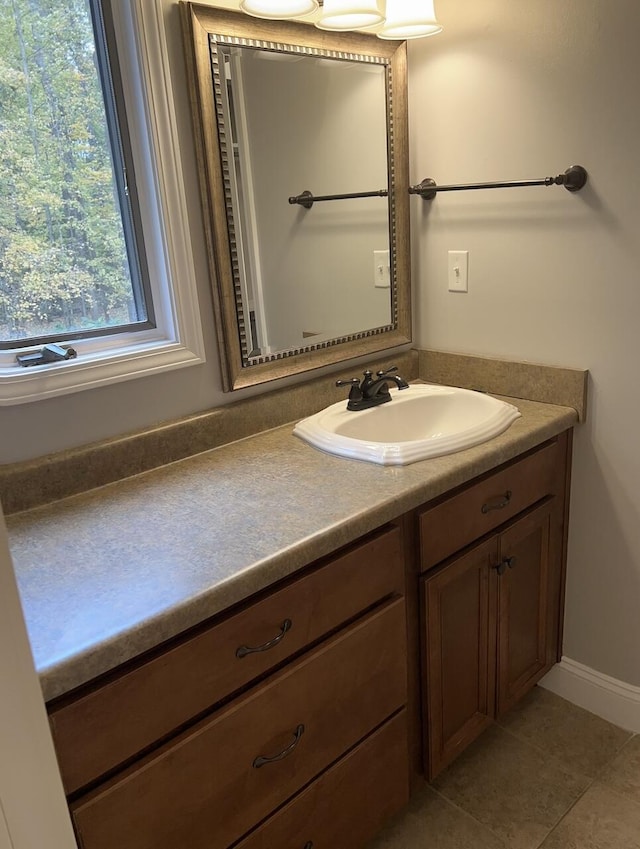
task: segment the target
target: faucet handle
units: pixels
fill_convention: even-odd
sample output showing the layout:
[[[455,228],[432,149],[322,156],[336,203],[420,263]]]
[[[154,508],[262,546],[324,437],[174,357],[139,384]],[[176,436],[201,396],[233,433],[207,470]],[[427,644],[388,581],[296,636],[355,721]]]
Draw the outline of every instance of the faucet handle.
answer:
[[[348,380],[336,380],[336,386],[350,386],[349,395],[349,401],[362,401],[362,390],[360,386],[360,382],[357,377],[353,377]]]
[[[394,365],[390,367],[386,370],[380,370],[376,372],[376,377],[381,378],[394,373],[398,371],[398,367]]]
[[[338,387],[345,386],[351,386],[348,398],[349,402],[356,402],[361,401],[363,397],[361,387],[360,381],[357,377],[345,380],[337,380],[335,385]]]

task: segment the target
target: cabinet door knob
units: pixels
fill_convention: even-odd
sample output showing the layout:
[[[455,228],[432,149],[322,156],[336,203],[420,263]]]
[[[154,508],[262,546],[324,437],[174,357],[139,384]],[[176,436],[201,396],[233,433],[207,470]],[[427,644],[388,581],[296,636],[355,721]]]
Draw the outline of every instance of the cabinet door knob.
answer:
[[[481,506],[481,511],[484,515],[494,510],[502,509],[508,505],[512,497],[512,493],[510,490],[503,494],[490,499]]]
[[[292,743],[279,753],[273,756],[259,756],[255,758],[252,765],[256,769],[268,764],[280,761],[290,755],[296,748],[304,731],[304,724],[299,724],[296,729]]]
[[[236,657],[242,658],[250,654],[266,651],[278,645],[292,626],[292,620],[286,618],[282,625],[279,633],[269,641],[260,646],[252,647],[245,645],[238,647],[236,651]]]
[[[515,556],[512,556],[503,558],[499,563],[492,566],[493,570],[494,568],[500,576],[505,572],[507,568],[512,569],[515,567],[517,561]]]

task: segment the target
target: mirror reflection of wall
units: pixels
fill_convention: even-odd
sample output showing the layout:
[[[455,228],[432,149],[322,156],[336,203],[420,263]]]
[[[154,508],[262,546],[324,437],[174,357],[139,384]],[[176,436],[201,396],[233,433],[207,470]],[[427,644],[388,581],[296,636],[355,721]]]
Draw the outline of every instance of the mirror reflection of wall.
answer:
[[[326,32],[298,22],[264,20],[185,1],[180,3],[207,247],[224,390],[231,391],[390,350],[411,342],[411,305],[406,44],[360,33]],[[317,199],[309,209],[288,200],[310,193]]]
[[[386,256],[373,253],[389,251],[389,201],[383,197],[318,202],[310,209],[288,203],[288,197],[306,190],[319,195],[387,189],[387,152],[386,71],[384,64],[300,55],[218,44],[218,69],[224,69],[230,99],[222,98],[226,126],[234,125],[233,149],[235,166],[231,197],[238,253],[238,275],[245,315],[247,357],[259,356],[389,325],[391,321],[391,292],[387,275],[379,270]]]

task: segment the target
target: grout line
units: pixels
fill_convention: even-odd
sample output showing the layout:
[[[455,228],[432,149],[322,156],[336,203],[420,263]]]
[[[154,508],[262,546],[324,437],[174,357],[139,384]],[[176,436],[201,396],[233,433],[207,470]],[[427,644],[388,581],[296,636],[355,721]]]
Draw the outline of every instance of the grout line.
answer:
[[[584,778],[590,781],[596,780],[598,775],[592,776],[568,766],[557,756],[528,739],[523,738],[515,732],[496,721],[496,723],[501,729],[519,742],[529,746],[540,754],[551,760],[565,771],[575,776]],[[622,750],[630,741],[634,735],[632,735],[616,750],[614,754],[601,765],[598,769],[603,769],[607,766],[619,755]],[[619,728],[619,726],[614,727]]]
[[[549,837],[553,831],[569,813],[591,787],[597,781],[597,777],[592,779],[587,776],[582,776],[588,779],[588,783],[586,787],[559,817],[544,836],[541,841],[534,846],[529,849],[539,849]],[[492,828],[488,825],[479,820],[463,808],[458,805],[447,797],[433,786],[429,785],[437,795],[454,808],[479,824],[488,831],[507,849],[509,849],[501,836],[494,832]],[[514,736],[510,735],[521,743],[525,742]]]
[[[603,775],[618,756],[629,744],[636,735],[630,733],[630,736],[600,768],[595,776],[589,776],[581,772],[570,770],[560,760],[529,741],[524,740],[512,731],[499,724],[499,727],[521,743],[530,745],[534,749],[556,763],[560,764],[564,770],[588,780],[588,784],[584,789],[557,820],[535,849],[540,849],[552,833],[569,814],[585,795],[596,783],[600,783],[617,796],[631,802],[640,808],[640,804],[629,796],[616,790],[602,781]]]
[[[590,782],[595,781],[595,777],[569,767],[561,760],[558,757],[527,739],[522,738],[514,732],[501,725],[497,725],[500,729],[521,744],[526,746],[538,754],[543,755],[546,760],[550,761],[564,772],[578,778],[583,778]]]
[[[535,849],[539,849],[549,837],[551,834],[568,815],[588,791],[596,782],[598,778],[589,779],[589,782],[585,788],[561,815],[551,828],[544,838]]]
[[[7,849],[13,849],[14,845],[13,839],[9,827],[7,816],[1,798],[0,799],[0,841],[4,847],[4,843],[2,841],[5,836],[8,841]]]
[[[603,767],[608,768],[613,762],[622,752],[633,740],[638,734],[631,733],[630,737],[622,744],[611,758]]]
[[[553,833],[581,800],[596,784],[604,787],[626,802],[630,802],[632,806],[640,809],[640,802],[630,796],[611,787],[603,782],[603,778],[612,763],[637,735],[632,734],[599,769],[595,776],[588,776],[581,772],[574,772],[556,757],[551,755],[538,746],[523,738],[496,722],[495,725],[522,745],[552,761],[560,767],[562,771],[585,779],[587,783],[585,787],[568,806],[537,844],[529,849],[540,849]],[[497,844],[505,849],[510,849],[504,837],[494,831],[490,826],[473,815],[447,796],[433,784],[427,784],[428,789],[449,808],[464,819],[474,823],[494,838]]]
[[[540,849],[544,842],[551,834],[569,814],[578,803],[595,784],[599,784],[607,790],[615,795],[619,798],[635,807],[640,811],[640,803],[626,794],[620,792],[614,788],[600,781],[599,776],[592,780],[588,786],[554,825],[542,842],[536,849]]]
[[[431,784],[429,784],[430,789],[441,799],[448,805],[468,819],[473,821],[491,834],[505,849],[509,849],[503,838],[495,832],[493,830],[490,826],[478,819],[472,814],[444,795],[444,794]]]
[[[563,812],[545,835],[541,841],[530,849],[539,849],[548,838],[551,833],[567,815],[598,779],[598,776],[589,776],[581,772],[576,772],[569,768],[556,757],[529,741],[524,739],[501,725],[496,721],[494,725],[518,743],[536,754],[543,756],[563,772],[572,776],[585,779],[587,783],[585,787]],[[440,797],[472,819],[478,822],[500,841],[504,844],[502,838],[487,825],[462,808],[435,788],[432,788]],[[626,741],[625,745],[630,741]]]

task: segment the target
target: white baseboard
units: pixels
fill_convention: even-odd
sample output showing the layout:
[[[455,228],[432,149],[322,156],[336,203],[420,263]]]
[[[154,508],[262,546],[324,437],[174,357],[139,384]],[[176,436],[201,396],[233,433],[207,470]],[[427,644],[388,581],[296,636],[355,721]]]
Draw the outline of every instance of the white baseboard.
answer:
[[[560,662],[538,683],[543,687],[579,706],[621,727],[635,733],[640,733],[640,687],[634,686],[610,677],[564,656]]]

